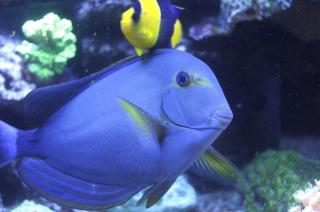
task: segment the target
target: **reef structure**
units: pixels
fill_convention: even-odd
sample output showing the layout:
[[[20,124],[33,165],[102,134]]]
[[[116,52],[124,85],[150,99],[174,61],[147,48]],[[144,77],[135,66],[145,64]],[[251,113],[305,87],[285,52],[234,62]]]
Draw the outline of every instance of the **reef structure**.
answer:
[[[27,81],[26,78],[27,78],[23,59],[16,51],[16,49],[20,42],[11,39],[5,36],[0,36],[0,95],[1,99],[10,100],[19,100],[23,98],[32,90],[37,86]]]
[[[217,35],[230,33],[236,24],[242,21],[251,20],[261,20],[267,18],[271,16],[275,13],[286,10],[291,6],[293,0],[221,0],[220,5],[220,12],[218,16],[204,19],[199,23],[193,26],[189,30],[189,36],[195,40],[200,40],[205,38],[205,37]]]

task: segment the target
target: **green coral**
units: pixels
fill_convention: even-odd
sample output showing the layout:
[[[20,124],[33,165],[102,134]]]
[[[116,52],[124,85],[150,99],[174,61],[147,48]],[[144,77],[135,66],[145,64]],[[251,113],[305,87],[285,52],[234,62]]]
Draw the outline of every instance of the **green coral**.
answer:
[[[73,27],[71,21],[66,19],[62,19],[57,15],[53,13],[49,13],[41,19],[37,21],[28,20],[22,27],[22,30],[26,38],[19,47],[18,50],[21,53],[28,65],[28,69],[40,80],[49,80],[57,74],[61,74],[69,59],[74,57],[76,52],[76,36],[72,33]]]
[[[269,211],[278,212],[287,211],[294,203],[293,193],[299,189],[305,188],[310,180],[318,178],[320,175],[320,161],[308,160],[299,154],[292,151],[273,151],[269,150],[257,156],[252,163],[245,168],[245,173],[249,183],[246,189],[244,202],[246,210],[250,212]]]

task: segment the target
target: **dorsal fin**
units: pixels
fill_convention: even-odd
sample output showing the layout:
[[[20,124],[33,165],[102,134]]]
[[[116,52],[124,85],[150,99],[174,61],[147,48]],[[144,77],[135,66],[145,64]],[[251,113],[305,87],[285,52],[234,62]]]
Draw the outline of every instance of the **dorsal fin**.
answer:
[[[153,49],[162,48],[172,48],[171,42],[171,38],[174,32],[174,28],[176,21],[177,20],[181,10],[176,6],[171,4],[170,1],[166,0],[158,0],[158,2],[161,12],[161,21],[158,39],[156,44],[153,48]]]
[[[172,6],[174,7],[172,7],[174,11],[175,17],[175,19],[178,19],[181,13],[184,9],[184,8],[174,5]]]
[[[59,109],[67,102],[82,91],[84,89],[101,79],[117,71],[126,66],[141,60],[141,58],[137,57],[129,57],[101,71],[81,79],[76,80],[61,84],[40,88],[33,91],[29,94],[22,100],[18,102],[10,101],[0,101],[0,119],[12,125],[21,129],[30,129],[35,128],[40,126],[55,112]]]
[[[132,16],[133,21],[136,23],[139,21],[141,14],[141,5],[139,1],[138,1],[133,4],[134,14]]]

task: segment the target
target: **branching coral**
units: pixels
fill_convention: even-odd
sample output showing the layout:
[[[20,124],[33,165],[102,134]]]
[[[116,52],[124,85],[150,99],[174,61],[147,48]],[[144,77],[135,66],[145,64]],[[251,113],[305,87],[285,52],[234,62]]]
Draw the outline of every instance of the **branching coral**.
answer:
[[[304,158],[299,154],[291,151],[268,151],[257,156],[257,157],[251,164],[246,167],[245,172],[248,179],[249,185],[245,193],[245,205],[246,211],[286,211],[295,203],[293,193],[299,189],[306,187],[311,179],[314,179],[318,176],[320,176],[320,162],[318,161],[308,160]]]
[[[315,184],[314,185],[310,184],[308,188],[304,190],[299,190],[296,192],[295,192],[293,196],[295,200],[300,204],[290,208],[289,212],[316,212],[320,211],[320,180],[315,180]]]
[[[68,60],[74,57],[76,52],[76,36],[72,33],[73,27],[71,21],[64,19],[60,19],[60,17],[53,13],[49,13],[41,19],[37,21],[28,21],[22,26],[22,30],[27,39],[28,40],[23,41],[21,45],[18,49],[28,64],[28,68],[39,80],[47,80],[53,77],[57,74],[61,74]]]

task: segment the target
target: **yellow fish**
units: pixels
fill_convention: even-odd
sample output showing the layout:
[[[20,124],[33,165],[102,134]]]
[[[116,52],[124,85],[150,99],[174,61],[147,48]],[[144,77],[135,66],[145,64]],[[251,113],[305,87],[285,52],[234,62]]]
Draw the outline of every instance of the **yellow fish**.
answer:
[[[174,47],[181,41],[182,35],[182,25],[178,18],[182,8],[176,6],[171,4],[169,0],[140,0],[136,2],[135,1],[134,5],[122,14],[121,25],[121,29],[126,38],[135,49],[136,53],[140,56],[146,51],[150,49],[163,48],[169,48]]]

